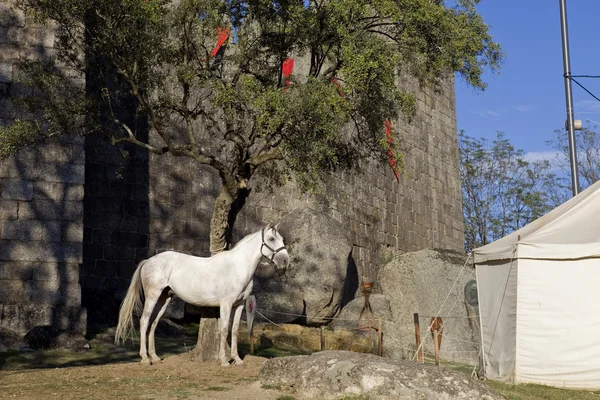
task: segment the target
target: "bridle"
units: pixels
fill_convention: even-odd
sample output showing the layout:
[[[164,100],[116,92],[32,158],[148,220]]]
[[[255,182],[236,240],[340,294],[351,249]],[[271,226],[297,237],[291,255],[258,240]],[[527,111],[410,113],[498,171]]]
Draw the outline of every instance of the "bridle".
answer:
[[[287,250],[285,246],[285,245],[277,249],[274,249],[267,244],[264,239],[264,233],[266,228],[261,231],[261,238],[262,242],[260,250],[261,254],[261,256],[265,258],[271,262],[272,263],[274,263],[274,258],[277,253],[283,250]],[[263,254],[263,247],[265,247],[272,252],[272,254],[270,258]]]

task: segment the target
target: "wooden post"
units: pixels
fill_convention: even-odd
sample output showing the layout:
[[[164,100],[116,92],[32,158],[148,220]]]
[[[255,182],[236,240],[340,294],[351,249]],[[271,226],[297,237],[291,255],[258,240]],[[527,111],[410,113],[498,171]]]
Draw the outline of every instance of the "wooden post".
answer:
[[[378,355],[382,357],[383,356],[383,352],[382,333],[382,319],[380,316],[378,319]]]
[[[321,339],[320,343],[321,347],[321,351],[324,351],[325,349],[325,335],[324,326],[321,326],[321,335],[320,339]]]
[[[434,330],[433,332],[433,336],[435,357],[435,365],[437,366],[441,365],[439,363],[439,354],[440,350],[439,346],[438,337],[439,333],[438,330]]]
[[[415,332],[417,351],[418,351],[417,355],[418,363],[423,363],[423,352],[421,346],[421,340],[419,322],[419,317],[418,313],[414,313],[414,318]]]
[[[254,337],[253,328],[250,333],[250,339],[249,337],[250,345],[250,354],[253,355],[254,355]]]

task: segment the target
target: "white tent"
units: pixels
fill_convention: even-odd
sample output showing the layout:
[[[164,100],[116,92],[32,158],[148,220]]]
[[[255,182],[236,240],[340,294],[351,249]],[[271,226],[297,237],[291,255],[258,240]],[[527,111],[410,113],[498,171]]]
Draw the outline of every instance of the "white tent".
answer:
[[[577,196],[532,223],[501,239],[473,251],[477,277],[484,367],[487,378],[518,383],[530,382],[562,387],[583,388],[600,388],[600,181]]]

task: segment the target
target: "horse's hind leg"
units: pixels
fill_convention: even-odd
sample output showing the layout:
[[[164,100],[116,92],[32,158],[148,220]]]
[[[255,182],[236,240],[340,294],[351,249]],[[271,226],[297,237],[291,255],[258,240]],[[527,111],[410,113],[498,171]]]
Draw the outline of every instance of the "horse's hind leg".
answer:
[[[151,359],[151,361],[153,364],[162,360],[157,356],[155,348],[155,330],[159,322],[172,298],[172,293],[169,289],[165,289],[161,294],[156,304],[154,311],[158,311],[151,325],[148,337],[148,353]]]
[[[151,317],[158,300],[161,296],[162,290],[152,289],[154,290],[145,290],[145,300],[144,307],[142,315],[140,319],[140,353],[139,353],[142,358],[141,363],[143,365],[150,365],[151,362],[148,356],[146,345],[146,340],[149,321]]]
[[[227,357],[225,349],[226,345],[229,327],[231,310],[231,305],[227,304],[221,304],[220,309],[220,346],[219,357],[221,362],[221,366],[225,367],[229,367],[229,360]]]
[[[235,364],[242,364],[243,362],[239,356],[237,347],[238,341],[238,333],[241,316],[244,306],[243,302],[241,305],[237,306],[234,316],[233,320],[231,340],[231,356],[233,359]]]

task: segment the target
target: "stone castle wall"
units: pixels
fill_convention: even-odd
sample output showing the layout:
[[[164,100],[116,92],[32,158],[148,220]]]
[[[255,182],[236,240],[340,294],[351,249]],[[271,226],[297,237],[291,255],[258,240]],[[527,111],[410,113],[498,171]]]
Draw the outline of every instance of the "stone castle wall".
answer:
[[[0,327],[6,327],[23,334],[36,325],[49,325],[78,332],[86,332],[86,315],[81,306],[80,268],[83,252],[83,211],[85,155],[83,149],[83,140],[76,138],[65,139],[47,143],[42,146],[24,149],[15,156],[0,162]],[[14,82],[17,73],[16,62],[19,57],[44,57],[52,53],[54,38],[52,28],[34,25],[23,13],[11,9],[12,1],[0,1],[0,125],[5,125],[20,115],[10,99],[24,89]]]
[[[78,139],[25,150],[0,165],[0,324],[26,331],[33,324],[76,322],[85,325],[84,306],[95,321],[116,322],[116,311],[138,262],[163,250],[170,249],[205,256],[209,254],[208,238],[210,214],[220,183],[215,172],[188,159],[151,155],[133,147],[115,149],[100,138],[87,137],[85,141]],[[463,249],[463,235],[453,82],[449,80],[440,93],[420,89],[409,77],[403,77],[398,84],[417,94],[418,113],[410,125],[400,120],[395,125],[395,140],[402,139],[405,169],[397,183],[388,163],[362,165],[360,173],[341,173],[331,177],[320,194],[314,196],[302,193],[293,183],[271,192],[254,190],[237,219],[233,236],[237,239],[297,209],[308,207],[323,210],[353,233],[353,253],[360,275],[368,279],[376,279],[382,251],[387,246],[404,251],[432,248]],[[21,13],[8,10],[14,0],[0,0],[0,123],[9,123],[16,115],[9,99],[21,89],[13,82],[14,62],[19,56],[42,57],[51,54],[54,39],[51,29],[34,25]],[[255,187],[261,182],[257,179],[251,185]]]
[[[394,140],[401,140],[404,153],[405,168],[397,182],[388,163],[368,163],[362,166],[360,173],[348,172],[336,174],[324,184],[322,193],[315,195],[303,193],[292,183],[271,192],[255,190],[260,186],[260,178],[256,177],[250,183],[254,190],[237,218],[234,233],[234,241],[260,228],[269,222],[274,222],[294,210],[308,207],[324,211],[345,226],[352,233],[354,248],[353,253],[360,275],[375,280],[380,263],[381,253],[384,247],[392,247],[404,251],[411,251],[429,248],[439,248],[459,250],[463,249],[463,223],[458,163],[458,149],[453,81],[449,79],[441,92],[435,93],[431,90],[421,90],[409,77],[403,77],[398,84],[417,95],[417,113],[411,124],[399,120],[394,126]],[[209,255],[208,235],[211,210],[221,182],[216,173],[189,160],[181,160],[169,155],[161,156],[151,155],[149,164],[150,194],[150,255],[165,249],[173,249],[203,256]]]

